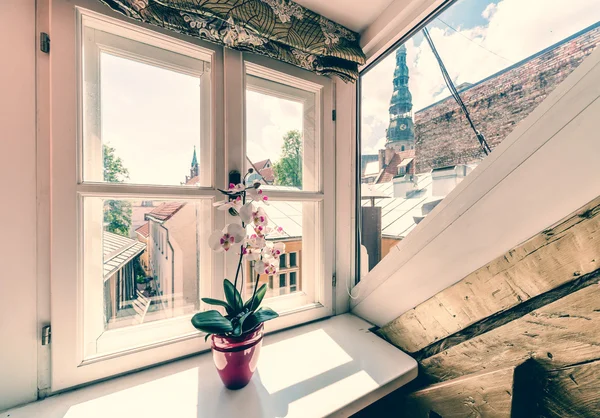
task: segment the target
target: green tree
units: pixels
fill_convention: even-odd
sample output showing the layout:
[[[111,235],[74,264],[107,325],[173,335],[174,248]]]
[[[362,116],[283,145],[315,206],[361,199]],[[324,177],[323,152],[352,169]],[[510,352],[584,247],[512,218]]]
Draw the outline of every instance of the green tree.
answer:
[[[302,134],[297,130],[291,130],[284,135],[281,156],[280,160],[273,165],[275,180],[275,184],[278,185],[300,187],[302,186]]]
[[[106,200],[104,203],[104,224],[106,230],[123,236],[129,236],[131,225],[132,210],[130,202],[123,200]],[[129,172],[124,166],[121,158],[115,155],[115,149],[107,145],[103,145],[103,157],[104,169],[103,173],[104,181],[115,183],[121,183],[129,178]]]

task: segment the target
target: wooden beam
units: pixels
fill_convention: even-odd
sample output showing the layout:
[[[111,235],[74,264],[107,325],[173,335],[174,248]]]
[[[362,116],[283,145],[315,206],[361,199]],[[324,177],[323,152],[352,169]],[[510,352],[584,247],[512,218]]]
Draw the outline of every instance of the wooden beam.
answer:
[[[540,406],[540,416],[548,418],[590,417],[600,417],[600,359],[589,363],[570,366],[555,370],[547,371]]]
[[[437,415],[444,418],[459,417],[510,417],[517,418],[534,416],[537,409],[536,399],[528,395],[532,389],[538,386],[542,380],[541,369],[533,362],[527,362],[519,366],[515,366],[493,371],[480,373],[433,385],[410,394],[404,398],[397,408],[401,417],[420,418],[426,418]]]
[[[384,326],[379,331],[382,336],[408,353],[415,353],[496,313],[508,310],[528,300],[597,270],[600,266],[600,196],[551,227],[472,273],[459,282],[448,288]]]
[[[432,356],[470,339],[513,321],[526,315],[540,308],[558,300],[572,293],[592,285],[596,285],[600,276],[600,269],[593,272],[566,283],[552,290],[532,298],[507,310],[499,312],[473,324],[467,327],[462,330],[432,344],[413,354],[416,359],[419,360]]]
[[[473,373],[519,364],[532,357],[546,368],[556,368],[600,358],[600,285],[591,285],[504,325],[454,346],[433,356],[420,361],[424,371],[430,378],[440,381],[453,379]]]

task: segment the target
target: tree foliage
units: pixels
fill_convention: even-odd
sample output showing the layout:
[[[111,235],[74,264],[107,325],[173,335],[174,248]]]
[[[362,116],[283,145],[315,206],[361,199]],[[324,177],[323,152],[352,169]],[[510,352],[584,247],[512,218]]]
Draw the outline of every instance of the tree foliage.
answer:
[[[283,142],[281,156],[280,160],[273,165],[274,176],[276,185],[290,186],[297,187],[302,187],[302,134],[297,130],[292,130],[287,132],[283,138]]]
[[[124,236],[129,236],[131,226],[132,210],[130,202],[123,200],[106,200],[104,203],[104,220],[105,230],[111,232]],[[121,158],[115,155],[115,149],[107,145],[103,145],[103,157],[104,169],[103,176],[105,182],[121,183],[129,178],[129,172],[124,166]]]

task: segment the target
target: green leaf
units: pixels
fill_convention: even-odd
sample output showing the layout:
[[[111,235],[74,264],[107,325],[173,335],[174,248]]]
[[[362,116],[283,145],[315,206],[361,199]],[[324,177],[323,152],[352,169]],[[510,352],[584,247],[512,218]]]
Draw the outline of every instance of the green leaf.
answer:
[[[210,311],[201,312],[194,315],[191,320],[193,326],[197,329],[204,332],[214,334],[223,334],[232,331],[233,328],[231,322],[227,319],[219,312],[215,310],[208,310]]]
[[[242,297],[238,291],[228,279],[224,279],[224,290],[225,296],[227,301],[234,311],[234,312],[230,314],[236,314],[242,311],[243,305]]]
[[[245,310],[246,308],[250,310],[251,311],[255,311],[260,305],[266,293],[267,289],[267,285],[266,283],[258,288],[251,308],[250,305],[252,301],[251,297],[244,305]]]
[[[257,326],[261,323],[278,317],[279,315],[274,311],[270,308],[264,306],[255,312],[244,321],[243,328],[244,333],[251,330]]]
[[[234,322],[233,328],[232,335],[236,337],[241,336],[243,332],[243,325],[245,321],[252,313],[251,311],[245,313],[236,320]]]
[[[205,343],[208,339],[212,334],[208,333],[206,334],[204,340],[205,338]]]
[[[233,309],[227,302],[216,299],[210,298],[202,298],[202,301],[206,303],[211,305],[215,305],[225,307],[226,310],[229,315],[233,314]]]

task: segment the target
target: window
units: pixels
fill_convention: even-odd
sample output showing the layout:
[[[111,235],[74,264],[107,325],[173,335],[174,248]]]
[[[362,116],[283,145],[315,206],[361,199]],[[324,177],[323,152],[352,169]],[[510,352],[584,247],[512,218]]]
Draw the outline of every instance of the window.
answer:
[[[588,1],[558,2],[564,7],[527,9],[519,1],[459,0],[404,42],[362,72],[360,79],[360,169],[357,258],[360,265],[360,279],[369,273],[390,250],[413,231],[467,175],[513,131],[600,43],[599,8]],[[560,9],[568,9],[570,14],[556,13]],[[444,80],[443,70],[450,75]]]
[[[83,243],[84,323],[84,359],[146,344],[160,338],[167,339],[177,335],[166,332],[152,335],[136,330],[145,323],[183,317],[180,322],[183,327],[189,316],[199,310],[202,284],[211,279],[202,275],[199,263],[210,263],[213,256],[200,245],[212,216],[212,195],[183,200],[151,199],[153,188],[163,186],[160,194],[177,196],[180,188],[210,184],[211,175],[198,176],[211,171],[211,159],[202,157],[210,152],[210,114],[208,103],[202,100],[210,96],[210,56],[203,58],[186,56],[130,38],[116,27],[99,28],[92,24],[83,26],[82,77],[82,92],[81,180],[78,193],[82,210],[81,238]],[[139,227],[151,231],[150,238],[136,233]],[[140,258],[147,258],[152,269],[143,269]],[[95,305],[105,303],[103,319]],[[125,191],[131,198],[118,198]],[[175,136],[178,141],[164,141]],[[144,185],[143,190],[134,184]]]
[[[286,254],[282,254],[279,258],[280,265],[280,268],[285,269],[287,267],[286,262]]]
[[[297,260],[296,262],[297,253],[295,252],[290,252],[289,255],[289,267],[297,267]]]
[[[290,293],[295,292],[297,289],[297,272],[294,271],[289,273],[290,281],[289,279],[290,289]]]
[[[323,192],[325,187],[324,176],[325,171],[322,134],[323,124],[321,116],[326,97],[322,87],[289,75],[268,69],[254,62],[246,61],[246,163],[256,171],[251,181],[260,181],[270,198],[270,204],[264,207],[273,228],[280,227],[284,233],[267,236],[268,241],[285,243],[286,253],[280,256],[278,288],[270,287],[266,296],[269,307],[283,306],[287,309],[299,308],[308,304],[321,303],[319,294],[324,275],[319,262],[323,249],[323,238],[321,234],[326,208],[329,204]],[[288,273],[292,267],[300,274],[300,265],[309,278],[291,292],[287,281]],[[296,261],[294,267],[289,264],[287,256],[293,252],[302,252],[303,258]],[[280,295],[286,295],[286,299],[277,300]],[[249,269],[251,275],[257,275]],[[309,191],[313,195],[308,198]]]
[[[244,269],[247,288],[258,279],[269,287],[265,303],[281,315],[266,326],[269,331],[332,315],[332,268],[333,170],[333,144],[322,139],[332,136],[332,122],[321,115],[331,112],[333,95],[332,80],[264,58],[227,49],[175,34],[168,36],[121,18],[109,18],[86,8],[104,10],[85,0],[77,0],[53,11],[50,20],[64,28],[64,41],[55,45],[49,76],[53,85],[62,86],[61,94],[53,94],[52,131],[52,160],[52,268],[51,297],[53,328],[52,391],[58,390],[211,348],[189,322],[193,313],[210,308],[201,301],[203,297],[222,298],[222,279],[231,276],[233,258],[212,252],[206,241],[211,232],[234,220],[212,205],[223,198],[218,190],[227,186],[227,173],[255,166],[256,181],[262,181],[270,200],[267,212],[273,227],[280,226],[284,232],[267,236],[268,241],[286,243],[287,251],[297,253],[295,266],[288,266],[287,254],[282,263],[283,287],[279,278],[250,275],[252,264]],[[223,54],[230,54],[240,65],[223,68]],[[289,271],[297,272],[296,286],[291,291]],[[233,79],[246,81],[229,89]]]

